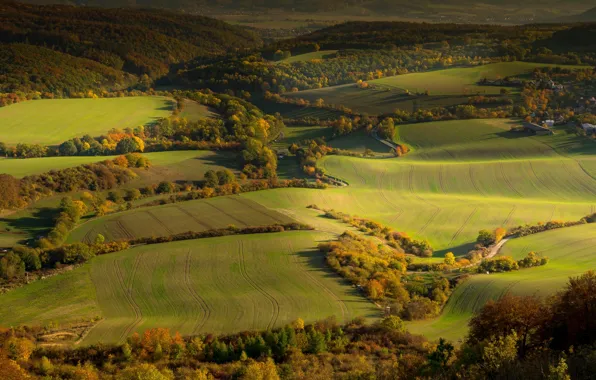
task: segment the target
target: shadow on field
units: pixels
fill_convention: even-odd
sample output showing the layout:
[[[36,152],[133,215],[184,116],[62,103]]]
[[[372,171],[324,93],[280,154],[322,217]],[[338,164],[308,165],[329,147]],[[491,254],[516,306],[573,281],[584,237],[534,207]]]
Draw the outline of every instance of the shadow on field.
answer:
[[[433,252],[433,257],[444,257],[446,253],[451,252],[458,256],[464,255],[474,248],[475,244],[474,242],[470,242],[472,243],[468,243],[446,249],[441,250]]]
[[[35,237],[38,235],[45,235],[52,227],[53,220],[58,216],[60,210],[48,207],[44,207],[35,210],[31,215],[14,218],[0,218],[0,223],[6,223],[11,230],[14,229],[21,231],[27,234],[31,237]]]
[[[370,303],[372,306],[372,302],[367,299],[363,291],[359,290],[348,281],[337,274],[327,265],[325,258],[325,254],[316,249],[306,250],[293,253],[301,258],[306,260],[307,265],[312,269],[306,269],[312,272],[316,272],[316,276],[321,276],[333,280],[346,287],[346,294],[361,298],[361,300],[347,300],[340,296],[342,295],[336,295],[345,303]],[[362,316],[369,318],[376,318],[380,315],[377,313],[371,313]]]
[[[525,138],[534,136],[532,133],[523,131],[516,132],[508,131],[505,131],[494,134],[499,137],[508,139],[512,139]]]

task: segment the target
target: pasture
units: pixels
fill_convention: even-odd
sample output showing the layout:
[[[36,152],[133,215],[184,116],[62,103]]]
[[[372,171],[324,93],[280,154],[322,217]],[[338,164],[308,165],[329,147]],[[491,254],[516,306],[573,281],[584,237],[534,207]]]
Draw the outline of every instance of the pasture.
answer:
[[[189,122],[194,122],[205,119],[211,118],[215,118],[220,117],[215,110],[209,107],[192,100],[184,99],[183,102],[184,107],[181,113],[180,112],[180,117],[186,118]]]
[[[142,153],[149,159],[152,166],[148,171],[141,171],[140,174],[144,182],[156,180],[191,181],[197,181],[202,179],[205,172],[209,170],[220,170],[225,167],[236,167],[236,161],[234,155],[227,152],[197,151],[174,151],[170,152],[162,152]],[[18,159],[0,158],[0,174],[9,174],[17,178],[44,173],[54,170],[59,170],[113,159],[118,156],[74,156],[72,157],[51,157],[24,159]]]
[[[71,233],[69,241],[93,242],[98,234],[103,235],[107,241],[127,240],[148,237],[167,236],[192,231],[198,232],[207,230],[224,228],[233,225],[239,228],[251,226],[260,226],[291,223],[295,221],[283,214],[267,209],[256,203],[238,196],[229,196],[202,200],[184,202],[183,204],[170,204],[161,206],[141,208],[93,219],[83,224]]]
[[[284,63],[287,64],[291,64],[297,62],[302,62],[316,60],[323,60],[333,56],[338,50],[322,50],[320,51],[314,52],[301,54],[284,59],[275,63],[280,64]]]
[[[415,148],[411,154],[401,158],[389,159],[364,159],[340,156],[327,156],[319,162],[327,173],[345,180],[351,185],[346,188],[333,188],[322,191],[295,189],[272,190],[241,195],[269,208],[295,211],[310,204],[315,204],[375,220],[416,237],[430,240],[439,257],[449,251],[464,255],[471,247],[481,228],[511,227],[524,223],[554,220],[576,220],[595,211],[596,202],[595,180],[593,174],[596,164],[593,158],[584,154],[595,149],[596,145],[586,146],[581,138],[561,132],[554,136],[534,136],[518,135],[508,131],[512,121],[505,120],[471,121],[444,122],[399,126],[398,131],[400,139]],[[309,223],[316,218],[312,213],[298,212],[300,220]]]
[[[593,251],[596,241],[596,225],[589,224],[580,226],[549,231],[521,238],[510,240],[501,250],[500,255],[506,255],[518,260],[526,256],[531,250],[550,258],[550,262],[545,266],[506,273],[481,274],[473,276],[456,289],[444,309],[443,313],[437,320],[411,323],[407,326],[411,332],[423,334],[432,340],[441,337],[456,340],[465,335],[469,318],[489,300],[498,298],[509,292],[516,295],[534,295],[543,297],[548,296],[562,289],[568,281],[568,277],[581,275],[587,270],[596,268],[596,256]]]
[[[504,62],[473,67],[461,68],[454,68],[418,73],[413,73],[389,77],[368,81],[370,87],[365,89],[359,87],[355,84],[350,84],[284,94],[285,97],[302,98],[313,102],[320,98],[327,104],[341,104],[357,112],[372,114],[380,114],[392,112],[396,109],[405,110],[411,112],[416,109],[424,109],[436,107],[445,107],[468,103],[468,97],[476,95],[498,95],[503,87],[493,86],[481,86],[477,84],[482,78],[493,79],[502,78],[510,76],[523,76],[528,74],[538,67],[551,67],[556,65],[522,62]],[[564,66],[573,69],[583,66]],[[422,95],[425,91],[429,91],[429,95]]]
[[[0,296],[0,301],[9,313],[0,313],[0,324],[7,326],[20,323],[47,323],[51,321],[72,322],[101,315],[103,319],[90,331],[82,343],[121,342],[127,335],[154,327],[168,327],[183,334],[224,333],[280,327],[300,317],[310,322],[334,315],[343,322],[359,316],[374,320],[381,314],[374,305],[361,297],[355,288],[346,284],[337,276],[327,269],[323,255],[316,250],[317,243],[328,239],[329,235],[316,232],[299,231],[276,234],[235,236],[136,247],[127,251],[97,257],[88,264],[65,275],[36,282],[31,285]],[[48,297],[34,297],[41,293]]]
[[[129,127],[135,127],[148,124],[160,118],[167,117],[172,113],[172,101],[164,97],[145,97],[104,98],[98,99],[50,99],[28,101],[0,108],[0,141],[10,145],[21,143],[49,145],[55,145],[75,137],[81,137],[88,134],[94,137],[105,134],[112,128],[123,129]]]

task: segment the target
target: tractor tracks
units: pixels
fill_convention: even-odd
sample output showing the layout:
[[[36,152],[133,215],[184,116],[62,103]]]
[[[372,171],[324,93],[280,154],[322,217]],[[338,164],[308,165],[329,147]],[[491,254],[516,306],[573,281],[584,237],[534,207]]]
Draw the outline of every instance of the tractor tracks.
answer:
[[[391,221],[391,223],[395,222],[398,219],[403,215],[404,211],[403,209],[388,198],[383,189],[383,182],[387,171],[386,167],[382,172],[379,179],[379,191],[382,197],[387,203],[396,208],[397,213],[398,213]]]
[[[278,300],[269,293],[254,281],[248,274],[246,268],[246,264],[244,254],[244,245],[242,241],[239,241],[239,264],[240,272],[243,277],[252,287],[263,295],[268,299],[271,304],[273,308],[273,313],[269,322],[267,326],[267,330],[271,330],[276,324],[279,317],[280,311],[280,306]]]
[[[503,227],[506,227],[510,222],[517,208],[517,206],[514,206],[510,212],[507,217],[502,224]]]
[[[135,276],[141,260],[142,254],[138,254],[135,259],[128,283],[126,281],[123,274],[118,259],[113,260],[115,270],[120,286],[123,290],[125,299],[129,306],[133,310],[134,316],[134,320],[123,332],[120,337],[120,342],[131,334],[132,330],[140,324],[143,318],[142,310],[136,302],[133,296],[133,287]]]
[[[462,225],[456,232],[453,236],[450,242],[450,244],[454,242],[461,233],[465,227],[470,221],[473,217],[478,211],[478,208],[475,208],[472,212],[467,218]]]
[[[193,335],[200,331],[205,324],[211,317],[212,310],[208,303],[197,292],[192,285],[191,273],[192,263],[191,250],[189,249],[186,256],[184,276],[184,282],[187,289],[189,293],[202,310],[203,314],[202,318],[197,318],[197,322],[193,330]]]
[[[518,195],[519,197],[523,197],[523,195],[516,189],[515,188],[507,177],[505,173],[503,163],[500,163],[499,167],[503,178],[503,182],[507,185],[510,190]]]
[[[344,301],[315,277],[299,262],[298,257],[298,253],[294,252],[294,251],[290,242],[288,242],[289,253],[291,256],[293,262],[306,277],[311,280],[311,282],[318,286],[333,299],[338,303],[342,314],[342,319],[344,322],[348,322],[351,314]]]
[[[198,224],[207,230],[214,228],[206,224],[199,219],[190,212],[181,207],[177,205],[174,207],[177,209],[188,216]]]
[[[158,225],[161,225],[166,231],[169,235],[173,235],[174,233],[163,221],[156,216],[150,211],[146,211],[146,213],[158,223]]]
[[[274,220],[279,223],[284,223],[284,221],[274,215],[271,215],[255,207],[254,206],[239,199],[239,196],[230,196],[229,199],[233,200],[233,201],[242,205],[254,211],[255,212],[265,216]]]
[[[205,201],[203,202],[219,212],[220,213],[239,223],[240,226],[243,226],[248,225],[245,222],[228,213],[209,202]]]

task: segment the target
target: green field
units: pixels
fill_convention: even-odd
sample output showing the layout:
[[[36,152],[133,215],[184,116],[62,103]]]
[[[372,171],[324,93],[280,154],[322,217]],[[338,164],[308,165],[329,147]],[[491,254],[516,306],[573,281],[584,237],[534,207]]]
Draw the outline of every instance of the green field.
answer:
[[[76,241],[93,242],[98,234],[104,235],[106,241],[127,240],[148,237],[167,236],[192,231],[201,231],[225,228],[232,224],[239,228],[251,226],[260,226],[291,223],[295,221],[285,215],[265,208],[258,204],[247,199],[235,196],[217,197],[212,199],[192,201],[147,208],[142,208],[90,220],[74,230],[70,236],[69,241]]]
[[[319,163],[328,173],[346,180],[351,186],[321,190],[291,188],[255,192],[232,196],[139,209],[87,221],[72,233],[71,241],[89,241],[99,232],[111,239],[166,235],[191,230],[236,226],[270,224],[291,218],[314,226],[318,232],[298,234],[325,234],[331,238],[346,229],[346,225],[321,217],[319,212],[305,207],[313,204],[372,219],[419,238],[428,239],[437,251],[431,261],[438,261],[448,251],[464,255],[473,245],[479,230],[552,220],[575,220],[596,211],[596,143],[560,129],[552,136],[533,136],[509,131],[510,127],[519,123],[512,120],[468,120],[404,125],[398,127],[395,139],[412,147],[412,152],[405,157],[368,159],[340,156],[326,156]],[[131,291],[104,290],[112,297],[123,297],[120,303],[132,302],[128,309],[98,294],[99,305],[106,320],[93,330],[87,342],[118,339],[127,332],[157,325],[159,320],[184,331],[197,328],[197,323],[190,315],[201,317],[197,311],[203,303],[191,295],[178,292],[170,298],[168,288],[179,285],[163,273],[186,273],[177,269],[181,262],[173,245],[164,245],[164,254],[152,260],[139,260],[138,270],[151,271],[152,275],[133,281],[127,273],[135,273],[135,256],[125,252],[96,259],[90,272],[95,280],[123,273],[121,278],[106,282],[112,286],[131,287]],[[412,325],[412,330],[425,333],[431,338],[443,336],[456,340],[464,334],[466,320],[488,297],[499,296],[512,282],[491,275],[475,277],[456,291],[440,319]],[[561,251],[547,252],[552,260],[547,267],[527,270],[502,276],[538,276],[525,287],[529,293],[534,286],[544,288],[544,292],[556,290],[569,275],[592,268],[594,263]],[[573,246],[579,235],[590,238],[587,225],[568,236],[574,241],[564,241],[565,230],[536,235],[526,244],[523,239],[509,242],[504,251],[519,257],[531,250]],[[355,150],[375,142],[370,137],[357,134],[332,141]],[[206,255],[218,255],[227,250],[218,248],[217,239],[202,239],[200,243]],[[201,256],[203,268],[218,268],[222,264],[218,258]],[[296,252],[295,247],[281,250],[274,245],[262,244],[257,248],[277,253]],[[297,275],[285,273],[277,287],[293,286]],[[249,316],[263,324],[248,324],[241,328],[266,328],[271,319],[269,313],[265,320]],[[110,261],[106,268],[113,268],[113,273],[95,274],[103,261],[123,260],[121,264]],[[219,294],[232,294],[230,302],[240,302],[236,291],[223,287]],[[313,132],[296,127],[287,137],[294,138]],[[205,328],[214,331],[227,331],[223,325],[206,322]],[[134,249],[140,254],[156,254],[149,246]],[[234,323],[221,316],[224,325],[237,325],[240,318],[235,314]],[[243,241],[260,238],[243,236],[236,238]],[[177,305],[189,305],[189,298],[194,306],[183,309]],[[470,297],[468,287],[478,283]],[[142,298],[129,296],[144,291]],[[301,315],[293,310],[287,318]],[[237,309],[254,310],[244,304]],[[188,242],[184,242],[185,254],[189,252]],[[557,274],[539,273],[557,269]],[[259,281],[268,276],[259,273]]]
[[[472,120],[408,125],[398,127],[400,139],[415,149],[406,157],[391,159],[366,159],[338,156],[327,156],[319,163],[330,174],[345,180],[351,185],[347,188],[333,188],[322,191],[295,189],[282,189],[241,195],[256,201],[269,208],[291,210],[307,223],[314,218],[299,208],[314,204],[373,219],[408,233],[414,237],[428,239],[436,249],[438,257],[450,250],[462,254],[468,252],[481,228],[511,227],[524,223],[533,223],[555,219],[576,220],[592,212],[596,203],[595,173],[596,161],[592,154],[596,147],[591,141],[560,132],[554,136],[528,136],[509,132],[510,120]]]
[[[396,108],[412,112],[414,108],[423,109],[438,107],[444,107],[467,103],[469,97],[479,94],[484,95],[496,95],[500,93],[501,87],[493,86],[480,86],[476,83],[484,78],[495,79],[510,76],[522,76],[532,72],[536,67],[556,66],[547,64],[520,62],[505,62],[467,68],[455,68],[419,73],[414,73],[367,81],[374,88],[362,89],[355,84],[350,84],[284,94],[283,96],[307,99],[312,102],[320,98],[328,104],[343,105],[357,112],[373,114],[379,114],[393,112]],[[428,89],[429,96],[417,96],[416,93],[424,93]],[[570,68],[582,68],[582,66],[564,66]],[[409,96],[406,91],[410,92]]]
[[[23,102],[7,107],[0,108],[0,141],[12,145],[20,143],[36,143],[46,145],[60,144],[66,140],[88,134],[94,137],[105,134],[112,128],[122,129],[147,124],[171,114],[172,107],[171,100],[163,97],[127,97],[125,98],[78,99],[39,100]]]
[[[462,337],[467,331],[467,322],[472,315],[490,299],[497,299],[508,292],[518,295],[526,295],[549,296],[562,288],[571,276],[577,276],[588,270],[596,268],[596,256],[594,247],[596,243],[596,225],[589,224],[581,226],[555,230],[509,241],[505,245],[500,254],[511,256],[518,260],[526,256],[528,252],[534,251],[550,258],[550,262],[545,266],[506,273],[476,275],[457,288],[448,302],[441,317],[433,321],[411,323],[408,328],[411,332],[422,334],[432,339],[440,337],[456,340]]]
[[[218,114],[212,109],[195,101],[187,99],[184,99],[184,107],[181,113],[180,112],[180,117],[184,117],[189,121],[193,122],[209,118],[217,118]]]
[[[137,170],[139,177],[123,186],[124,188],[139,187],[157,183],[164,180],[176,182],[194,182],[202,180],[206,171],[211,170],[220,170],[224,168],[233,168],[238,164],[234,153],[225,152],[197,151],[173,151],[168,152],[145,153],[144,156],[148,157],[153,166],[148,170]],[[61,198],[66,194],[58,194],[37,202],[28,208],[4,217],[0,216],[0,247],[11,247],[21,241],[45,234],[52,227],[55,209],[59,206]],[[63,157],[32,159],[0,159],[0,173],[7,173],[19,177],[27,175],[39,174],[54,169],[61,169],[78,165],[115,158],[114,157]],[[71,194],[74,198],[77,194]]]
[[[174,151],[170,152],[164,152],[144,153],[143,155],[149,159],[152,166],[150,171],[140,173],[145,182],[154,180],[158,182],[162,180],[197,181],[203,179],[204,173],[208,170],[220,170],[225,167],[233,168],[236,164],[235,156],[226,152],[198,151]],[[21,159],[14,159],[0,158],[0,173],[9,174],[17,178],[43,173],[53,170],[59,170],[86,164],[94,163],[113,159],[118,156],[76,156],[74,157],[56,157]]]
[[[285,63],[289,64],[297,62],[301,62],[315,60],[321,60],[334,55],[338,50],[323,50],[321,51],[307,53],[294,56],[277,62],[278,63]]]
[[[51,278],[0,296],[4,309],[12,312],[0,314],[0,324],[8,326],[21,323],[47,323],[51,321],[72,322],[101,315],[104,319],[95,326],[84,340],[85,344],[120,341],[135,331],[141,332],[151,327],[168,327],[183,334],[218,333],[270,328],[282,326],[300,317],[310,322],[334,315],[341,321],[348,321],[358,315],[373,319],[379,316],[378,309],[359,295],[355,288],[346,284],[326,268],[323,256],[315,249],[318,242],[330,238],[327,234],[303,231],[277,234],[236,236],[137,247],[127,251],[97,257],[90,263],[65,275]]]

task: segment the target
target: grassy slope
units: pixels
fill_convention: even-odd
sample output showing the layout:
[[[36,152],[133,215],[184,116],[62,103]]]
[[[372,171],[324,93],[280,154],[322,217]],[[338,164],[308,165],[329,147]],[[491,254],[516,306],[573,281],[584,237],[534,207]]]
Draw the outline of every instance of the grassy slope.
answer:
[[[596,167],[592,156],[588,156],[596,147],[591,142],[563,133],[553,136],[532,137],[517,135],[508,132],[510,122],[503,120],[477,121],[473,120],[410,125],[399,127],[400,138],[414,148],[414,152],[404,158],[372,160],[337,156],[328,156],[320,164],[331,174],[347,180],[352,186],[321,191],[296,189],[276,190],[241,195],[269,207],[295,211],[312,203],[371,218],[417,237],[428,239],[438,251],[438,257],[450,250],[462,254],[468,251],[480,228],[510,227],[527,222],[532,223],[554,219],[577,219],[590,213],[596,203],[595,179],[588,173]],[[304,214],[305,222],[313,219]]]
[[[166,117],[171,114],[171,105],[169,99],[161,97],[128,97],[126,98],[38,100],[20,103],[7,107],[0,108],[0,140],[8,144],[27,143],[36,143],[48,145],[60,143],[68,139],[85,135],[98,136],[106,133],[113,128],[123,129],[127,127],[134,127],[147,124],[159,118]]]
[[[461,338],[467,330],[467,322],[471,315],[489,300],[498,298],[508,292],[520,295],[529,295],[548,296],[562,288],[567,281],[569,276],[578,276],[587,270],[596,268],[596,257],[593,253],[596,242],[596,225],[590,224],[581,226],[551,231],[513,240],[507,243],[499,254],[512,256],[516,259],[520,259],[526,256],[529,251],[534,251],[549,257],[551,261],[545,266],[508,273],[487,275],[483,274],[474,276],[456,290],[447,304],[441,317],[436,320],[410,324],[409,328],[411,332],[423,334],[431,338],[443,337],[454,340]]]
[[[166,236],[191,231],[201,231],[224,228],[232,224],[239,228],[250,226],[262,226],[280,223],[283,224],[292,222],[292,219],[280,213],[269,210],[254,202],[235,196],[230,196],[203,200],[191,201],[180,204],[172,204],[148,208],[143,208],[110,215],[88,221],[73,231],[69,238],[71,242],[79,241],[92,242],[98,234],[102,234],[107,241],[124,240],[143,237]]]
[[[145,153],[153,166],[148,170],[138,170],[139,178],[125,185],[124,187],[139,187],[165,180],[181,182],[202,180],[205,172],[210,169],[219,170],[225,167],[234,168],[236,164],[235,154],[226,152],[194,151],[174,151],[169,152]],[[0,216],[0,247],[10,247],[21,241],[46,233],[48,229],[52,227],[53,213],[58,206],[64,194],[57,195],[37,202],[28,208],[9,215]],[[114,157],[59,157],[49,158],[20,160],[12,159],[8,160],[0,159],[0,173],[5,172],[18,176],[37,174],[52,169],[59,169],[81,164],[113,158]]]
[[[506,62],[468,68],[456,68],[395,76],[369,81],[369,84],[374,85],[376,89],[360,89],[355,84],[351,84],[285,94],[284,96],[302,98],[312,101],[321,98],[328,104],[341,104],[358,112],[377,114],[391,112],[397,108],[412,111],[414,107],[414,101],[418,102],[418,108],[429,108],[467,103],[467,98],[478,93],[485,95],[499,94],[501,88],[494,86],[478,86],[477,82],[485,77],[491,79],[527,74],[537,67],[553,66],[554,65],[522,62]],[[431,96],[420,96],[406,95],[404,90],[409,90],[411,94],[422,93],[429,89]],[[581,66],[566,66],[573,68]]]
[[[223,333],[282,326],[300,317],[310,322],[333,315],[344,322],[358,316],[378,318],[377,308],[326,268],[323,257],[316,249],[318,242],[330,238],[327,234],[306,231],[275,234],[225,237],[138,247],[124,252],[97,257],[90,263],[65,275],[45,280],[0,296],[4,309],[12,313],[0,313],[0,321],[3,325],[74,321],[92,318],[99,314],[105,318],[87,336],[85,343],[120,341],[127,334],[153,327],[169,327],[184,334],[207,332]]]
[[[278,61],[278,63],[285,63],[290,64],[296,62],[301,62],[315,60],[320,60],[324,59],[328,56],[335,54],[338,50],[323,50],[321,51],[315,52],[302,54]]]
[[[46,325],[50,323],[65,324],[90,320],[101,314],[96,300],[94,284],[91,280],[91,264],[87,264],[77,269],[60,275],[37,281],[8,293],[0,295],[0,301],[3,306],[0,312],[0,321],[3,326],[13,326],[24,324]]]
[[[184,180],[201,180],[204,172],[210,169],[218,170],[222,167],[235,163],[235,159],[232,154],[224,152],[215,153],[210,151],[174,151],[170,152],[164,152],[144,153],[143,155],[150,160],[152,167],[146,175],[150,176],[157,170],[163,179]],[[17,178],[43,173],[53,170],[57,170],[113,159],[118,156],[78,156],[76,157],[55,157],[24,159],[12,159],[0,158],[0,173],[9,174]],[[167,176],[163,171],[169,171]]]
[[[193,122],[208,118],[215,118],[219,116],[215,111],[210,108],[195,101],[184,99],[184,108],[180,114],[180,116],[185,118],[192,122]]]

